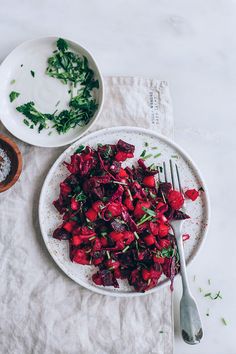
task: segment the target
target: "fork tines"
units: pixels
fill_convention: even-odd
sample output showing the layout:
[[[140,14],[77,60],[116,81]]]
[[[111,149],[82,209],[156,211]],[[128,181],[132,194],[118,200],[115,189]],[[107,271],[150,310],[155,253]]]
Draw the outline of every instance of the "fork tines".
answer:
[[[176,181],[175,174],[174,170],[177,172],[176,173],[177,181],[179,190],[182,194],[182,188],[181,184],[179,171],[178,167],[176,163],[174,164],[173,161],[171,159],[169,160],[170,174],[171,180],[173,189],[176,189]],[[166,163],[164,160],[163,165],[164,176],[165,182],[168,182],[168,176]],[[175,169],[174,168],[174,167],[175,164]]]

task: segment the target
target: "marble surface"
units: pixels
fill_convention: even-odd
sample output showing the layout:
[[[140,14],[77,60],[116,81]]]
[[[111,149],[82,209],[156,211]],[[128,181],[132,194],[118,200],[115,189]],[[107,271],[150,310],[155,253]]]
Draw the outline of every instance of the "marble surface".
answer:
[[[181,283],[176,283],[175,305],[176,319],[175,354],[199,353],[214,354],[235,354],[236,304],[236,259],[235,255],[236,241],[233,218],[236,197],[234,183],[236,179],[235,152],[236,145],[235,134],[236,122],[235,118],[236,104],[235,98],[236,84],[236,43],[235,30],[236,2],[232,0],[171,0],[118,0],[110,2],[103,0],[98,1],[66,0],[17,1],[1,2],[0,17],[1,46],[0,55],[1,60],[20,42],[39,36],[55,34],[75,39],[90,49],[97,60],[104,75],[118,74],[148,76],[168,80],[171,88],[175,115],[175,140],[189,152],[201,169],[208,185],[211,197],[212,214],[210,230],[205,245],[189,269],[190,283],[199,304],[204,326],[204,339],[200,345],[191,347],[182,342],[179,331],[178,316],[178,309],[181,292]],[[222,300],[214,300],[204,297],[204,293],[211,291],[214,293],[219,290],[222,294]],[[227,327],[221,322],[222,316],[227,320]],[[203,289],[203,293],[199,293],[199,287]],[[209,316],[205,315],[209,309]]]

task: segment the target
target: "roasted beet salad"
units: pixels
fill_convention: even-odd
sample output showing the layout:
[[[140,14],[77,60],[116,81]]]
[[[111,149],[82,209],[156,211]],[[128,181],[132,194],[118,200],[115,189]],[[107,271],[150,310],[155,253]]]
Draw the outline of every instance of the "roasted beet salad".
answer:
[[[162,274],[172,280],[179,269],[179,259],[175,241],[169,225],[169,220],[190,218],[180,210],[184,202],[184,196],[177,191],[173,190],[171,183],[161,183],[159,177],[160,167],[152,166],[147,167],[143,159],[138,159],[132,167],[122,167],[122,162],[134,157],[135,146],[119,140],[116,145],[103,145],[99,144],[96,150],[88,146],[80,146],[71,157],[71,162],[65,164],[70,174],[60,185],[60,197],[52,203],[63,217],[63,223],[53,232],[53,237],[59,240],[68,240],[70,247],[70,261],[85,265],[92,265],[98,267],[92,278],[93,282],[98,285],[119,287],[118,279],[127,279],[130,285],[134,287],[135,291],[143,292],[156,286]],[[192,190],[187,197],[195,199],[196,193]]]

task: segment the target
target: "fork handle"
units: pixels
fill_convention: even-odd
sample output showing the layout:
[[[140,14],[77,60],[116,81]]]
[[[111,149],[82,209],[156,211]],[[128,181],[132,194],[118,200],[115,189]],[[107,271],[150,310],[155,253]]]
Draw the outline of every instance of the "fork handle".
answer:
[[[188,282],[184,252],[181,230],[174,230],[180,259],[180,266],[182,281],[183,292],[180,304],[180,323],[182,336],[184,341],[189,344],[195,344],[199,343],[203,335],[202,325],[197,305],[191,293]]]

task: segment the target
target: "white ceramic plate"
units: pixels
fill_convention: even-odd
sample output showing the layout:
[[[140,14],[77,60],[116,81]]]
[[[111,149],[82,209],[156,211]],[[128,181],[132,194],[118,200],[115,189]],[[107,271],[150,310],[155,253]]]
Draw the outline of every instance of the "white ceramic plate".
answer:
[[[54,128],[49,130],[45,129],[38,133],[37,128],[29,129],[23,122],[24,116],[16,110],[16,107],[27,102],[31,101],[35,102],[35,106],[43,113],[52,113],[57,109],[60,111],[66,108],[70,98],[68,85],[61,83],[58,79],[52,78],[45,74],[48,58],[56,48],[56,42],[59,37],[46,37],[25,42],[14,49],[3,62],[0,67],[0,75],[1,79],[0,84],[0,118],[5,127],[14,135],[18,138],[30,144],[45,147],[53,147],[66,145],[75,141],[88,130],[95,121],[101,110],[103,102],[103,80],[97,65],[91,54],[77,43],[67,39],[65,39],[73,51],[87,58],[89,63],[90,68],[94,71],[95,77],[99,82],[99,89],[94,89],[93,94],[97,101],[99,106],[95,114],[87,126],[71,129],[65,134],[59,135]],[[9,95],[12,90],[20,93],[19,97],[11,103],[9,99]],[[35,78],[31,74],[31,70],[35,72]],[[49,131],[53,131],[51,135],[48,135]],[[15,83],[11,84],[14,79]],[[59,101],[60,103],[56,106]]]
[[[183,189],[194,188],[199,189],[201,186],[205,190],[195,202],[190,201],[186,201],[186,211],[192,218],[185,222],[183,233],[189,233],[192,237],[185,244],[185,252],[187,263],[191,261],[198,251],[206,234],[209,220],[209,203],[206,188],[197,168],[185,152],[175,144],[163,136],[146,129],[130,127],[118,127],[101,130],[84,137],[68,148],[56,161],[48,173],[41,192],[39,207],[39,215],[41,231],[46,245],[51,255],[60,268],[71,278],[81,285],[89,289],[102,294],[117,296],[141,296],[145,294],[136,292],[124,281],[119,280],[120,288],[106,287],[97,286],[91,281],[91,276],[95,271],[95,267],[79,265],[70,261],[69,256],[68,241],[60,241],[52,238],[52,233],[57,226],[61,224],[61,217],[55,208],[52,204],[53,200],[57,199],[59,194],[59,184],[69,173],[62,161],[70,161],[70,156],[80,144],[96,147],[98,143],[106,144],[115,143],[120,139],[131,143],[135,145],[135,158],[137,159],[143,150],[146,142],[150,145],[146,150],[156,154],[160,152],[161,156],[157,158],[151,158],[147,160],[148,165],[153,162],[158,163],[169,160],[174,154],[179,166]],[[152,289],[145,293],[146,294],[152,293],[169,282],[163,275],[157,287]],[[158,150],[151,150],[152,145],[158,147]],[[133,161],[131,159],[128,165],[131,165]]]

